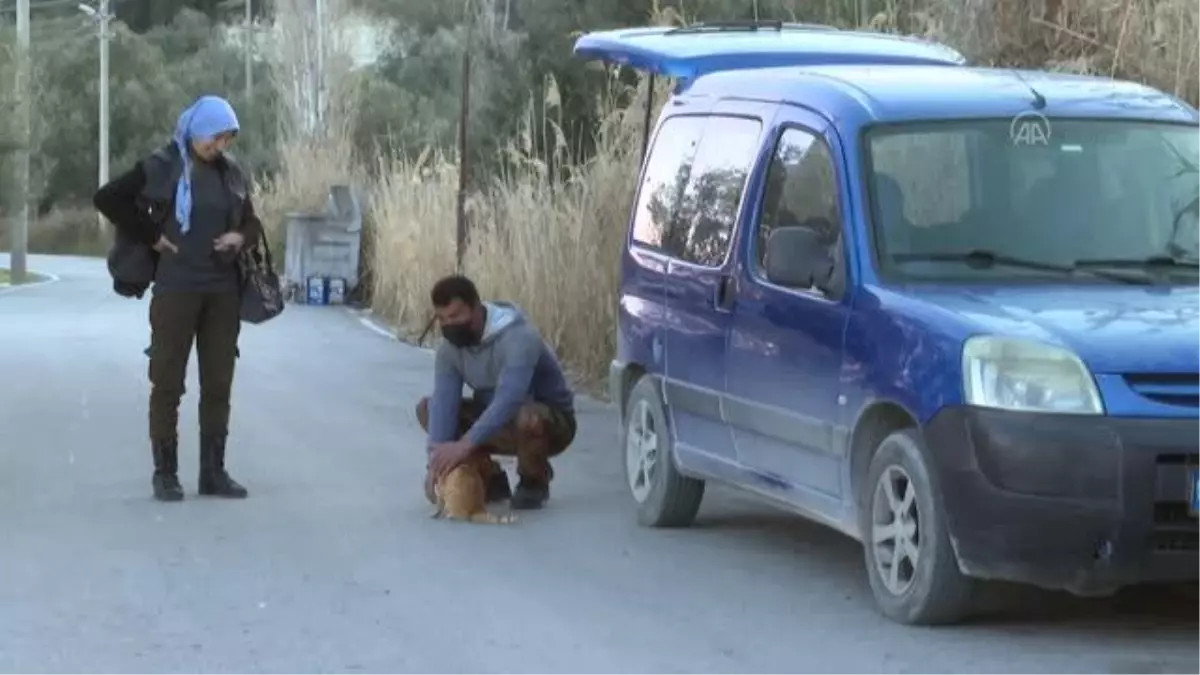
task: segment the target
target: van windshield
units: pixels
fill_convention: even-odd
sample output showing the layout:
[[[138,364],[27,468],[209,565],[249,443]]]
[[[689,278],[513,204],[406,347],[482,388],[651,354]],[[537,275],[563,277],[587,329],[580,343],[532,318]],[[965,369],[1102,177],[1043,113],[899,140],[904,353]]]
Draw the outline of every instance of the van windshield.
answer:
[[[1196,126],[1117,120],[1048,119],[1034,115],[1015,120],[980,120],[890,125],[871,129],[865,135],[872,222],[878,263],[884,276],[910,280],[1058,280],[1071,283],[1141,283],[1196,284],[1200,217],[1200,137]]]

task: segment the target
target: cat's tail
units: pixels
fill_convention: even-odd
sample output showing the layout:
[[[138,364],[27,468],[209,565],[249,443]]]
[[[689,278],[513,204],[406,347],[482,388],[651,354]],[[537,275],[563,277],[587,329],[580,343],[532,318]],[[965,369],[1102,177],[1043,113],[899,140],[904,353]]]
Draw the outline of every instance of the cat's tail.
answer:
[[[470,522],[482,524],[511,524],[516,522],[517,518],[515,514],[508,513],[500,515],[484,511],[470,516]]]

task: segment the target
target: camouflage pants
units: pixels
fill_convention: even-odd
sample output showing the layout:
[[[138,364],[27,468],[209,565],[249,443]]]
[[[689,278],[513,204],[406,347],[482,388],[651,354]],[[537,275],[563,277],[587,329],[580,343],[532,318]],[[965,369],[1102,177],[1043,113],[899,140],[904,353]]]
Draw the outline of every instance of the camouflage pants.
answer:
[[[487,440],[481,452],[487,455],[511,456],[517,458],[517,474],[523,481],[539,484],[548,484],[554,477],[549,460],[565,451],[573,441],[577,430],[575,417],[572,412],[559,410],[540,403],[527,403],[521,407],[515,419],[493,437]],[[472,399],[463,399],[460,408],[457,437],[461,438],[484,411],[485,406]],[[422,428],[428,432],[428,412],[429,398],[421,398],[415,412]],[[487,463],[485,480],[503,469],[493,460]]]

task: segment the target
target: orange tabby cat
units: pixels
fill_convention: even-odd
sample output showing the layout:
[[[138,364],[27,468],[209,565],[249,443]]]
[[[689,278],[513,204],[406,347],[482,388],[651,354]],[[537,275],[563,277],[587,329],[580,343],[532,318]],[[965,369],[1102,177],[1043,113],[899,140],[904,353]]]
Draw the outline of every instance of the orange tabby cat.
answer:
[[[478,466],[472,462],[466,462],[451,471],[436,484],[435,493],[437,500],[436,510],[430,517],[435,518],[443,518],[487,524],[508,524],[516,521],[514,514],[497,515],[486,510],[486,487]]]

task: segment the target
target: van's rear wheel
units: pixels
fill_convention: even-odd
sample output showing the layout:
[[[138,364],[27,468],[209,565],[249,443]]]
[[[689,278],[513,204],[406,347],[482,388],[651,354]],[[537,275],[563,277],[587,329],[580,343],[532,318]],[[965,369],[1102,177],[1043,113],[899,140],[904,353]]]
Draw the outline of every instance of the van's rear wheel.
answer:
[[[704,481],[686,477],[679,472],[673,460],[674,437],[654,379],[644,375],[633,388],[627,404],[624,419],[624,461],[627,484],[635,503],[639,523],[646,526],[663,528],[689,526],[694,520],[702,500],[705,486]]]
[[[954,623],[965,617],[971,608],[974,582],[960,572],[950,540],[936,485],[926,465],[922,438],[916,430],[905,430],[891,434],[878,446],[861,489],[863,493],[861,519],[866,566],[876,603],[885,616],[902,624],[931,625]]]

